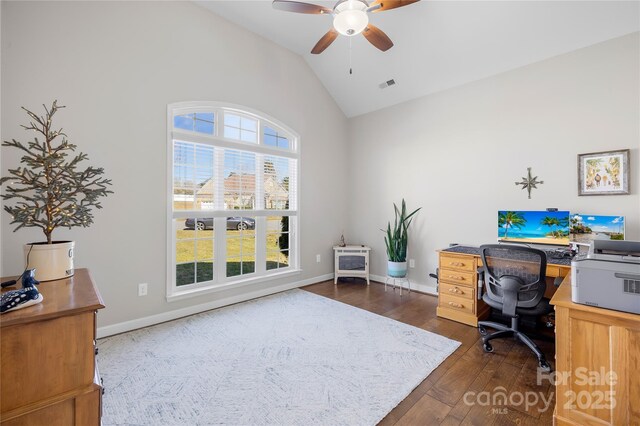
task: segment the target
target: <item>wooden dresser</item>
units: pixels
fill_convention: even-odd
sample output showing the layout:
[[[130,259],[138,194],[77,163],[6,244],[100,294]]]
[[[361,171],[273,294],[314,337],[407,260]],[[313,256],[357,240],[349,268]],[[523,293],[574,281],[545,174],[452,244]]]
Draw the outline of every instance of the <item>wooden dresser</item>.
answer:
[[[76,269],[74,276],[66,279],[41,283],[38,288],[44,298],[43,303],[15,311],[11,311],[0,316],[1,342],[0,422],[2,426],[33,425],[66,425],[87,426],[100,424],[102,388],[95,360],[96,318],[97,310],[105,307],[87,269]],[[4,282],[10,278],[1,278]]]
[[[473,326],[477,326],[478,321],[486,318],[489,313],[489,306],[483,301],[477,299],[477,288],[478,284],[477,271],[480,261],[478,257],[466,254],[462,254],[440,251],[439,256],[439,282],[437,316],[442,317]]]
[[[550,302],[555,306],[556,336],[556,408],[554,414],[554,425],[640,425],[640,380],[638,372],[640,368],[640,315],[576,304],[571,301],[571,277],[567,275]],[[615,381],[609,380],[609,372],[615,373]]]

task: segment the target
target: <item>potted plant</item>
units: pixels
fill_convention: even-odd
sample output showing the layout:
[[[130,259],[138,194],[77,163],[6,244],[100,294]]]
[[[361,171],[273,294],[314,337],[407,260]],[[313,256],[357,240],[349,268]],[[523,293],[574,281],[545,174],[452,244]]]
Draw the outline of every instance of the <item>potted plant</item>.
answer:
[[[23,107],[30,118],[29,124],[20,126],[26,130],[36,132],[34,139],[25,144],[14,139],[2,142],[2,146],[16,148],[24,153],[20,162],[22,166],[9,170],[9,175],[0,179],[0,185],[7,184],[5,193],[0,196],[5,200],[15,200],[14,206],[5,205],[4,209],[12,216],[11,224],[18,224],[14,231],[24,227],[41,228],[47,241],[26,244],[24,249],[26,268],[35,268],[37,280],[48,281],[67,277],[73,275],[73,241],[53,241],[52,234],[58,227],[87,227],[93,223],[92,208],[102,208],[99,199],[111,193],[107,188],[111,184],[111,180],[103,178],[104,168],[88,167],[84,169],[78,169],[79,164],[89,157],[81,152],[68,158],[69,154],[76,150],[76,145],[70,143],[62,129],[53,129],[52,120],[56,112],[62,108],[55,100],[49,109],[44,104],[45,114],[40,116]]]
[[[400,210],[394,202],[395,216],[394,227],[392,228],[389,221],[385,234],[385,241],[388,259],[388,263],[387,274],[391,277],[405,277],[407,273],[407,264],[406,260],[408,241],[408,229],[412,221],[412,216],[422,208],[419,208],[408,214],[405,201],[403,198]]]

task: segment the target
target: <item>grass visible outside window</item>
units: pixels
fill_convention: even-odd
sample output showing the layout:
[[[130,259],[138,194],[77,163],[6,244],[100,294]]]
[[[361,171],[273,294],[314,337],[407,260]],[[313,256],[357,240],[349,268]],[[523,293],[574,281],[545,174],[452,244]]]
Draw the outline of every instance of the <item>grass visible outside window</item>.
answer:
[[[176,283],[178,287],[196,282],[209,281],[213,279],[213,261],[214,257],[213,246],[214,230],[178,229],[176,233]],[[244,230],[239,238],[240,232],[235,230],[227,230],[227,259],[236,261],[227,261],[227,276],[231,276],[252,273],[255,269],[255,230]],[[278,241],[279,233],[268,232],[267,237],[267,270],[288,266],[288,258],[283,252],[279,251]]]

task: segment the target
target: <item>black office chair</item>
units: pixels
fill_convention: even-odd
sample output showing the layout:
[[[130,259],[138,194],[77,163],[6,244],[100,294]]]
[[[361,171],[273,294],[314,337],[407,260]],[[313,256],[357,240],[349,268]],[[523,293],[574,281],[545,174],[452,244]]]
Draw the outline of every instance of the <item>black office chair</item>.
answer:
[[[543,298],[546,288],[545,276],[546,272],[546,254],[540,250],[522,246],[492,245],[484,245],[480,247],[483,265],[486,291],[483,295],[483,300],[491,307],[502,311],[502,314],[511,318],[511,327],[489,321],[478,321],[478,329],[482,337],[483,347],[486,352],[493,352],[493,347],[489,342],[493,339],[512,336],[527,345],[537,356],[540,368],[546,371],[552,370],[544,354],[532,340],[518,329],[520,315],[540,317],[553,311],[548,299]],[[498,330],[491,334],[487,334],[486,326]]]

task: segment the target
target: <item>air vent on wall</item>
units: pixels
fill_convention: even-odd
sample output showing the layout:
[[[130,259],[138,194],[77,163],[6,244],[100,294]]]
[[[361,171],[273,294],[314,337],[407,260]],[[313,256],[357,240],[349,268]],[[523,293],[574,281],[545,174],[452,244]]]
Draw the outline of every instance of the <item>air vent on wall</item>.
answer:
[[[396,83],[394,79],[391,79],[379,84],[379,88],[382,89],[384,89],[388,87],[396,84]]]
[[[640,280],[624,279],[624,292],[627,293],[636,294],[640,294]]]

